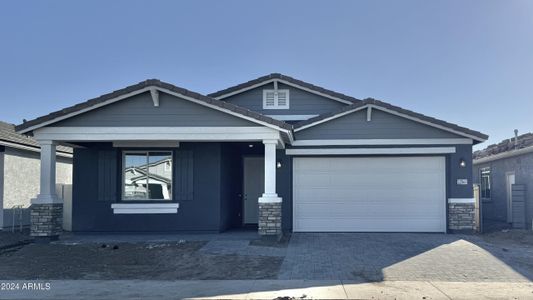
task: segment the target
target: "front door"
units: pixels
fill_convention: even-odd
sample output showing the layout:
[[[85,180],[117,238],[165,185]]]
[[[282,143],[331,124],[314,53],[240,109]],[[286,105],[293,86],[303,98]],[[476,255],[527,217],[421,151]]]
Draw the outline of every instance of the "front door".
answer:
[[[264,191],[264,157],[244,157],[244,162],[243,183],[244,189],[243,193],[244,205],[244,215],[243,224],[258,224],[258,200]]]
[[[510,223],[512,222],[512,185],[515,184],[515,174],[513,173],[507,173],[506,176],[506,182],[507,210],[507,222]]]

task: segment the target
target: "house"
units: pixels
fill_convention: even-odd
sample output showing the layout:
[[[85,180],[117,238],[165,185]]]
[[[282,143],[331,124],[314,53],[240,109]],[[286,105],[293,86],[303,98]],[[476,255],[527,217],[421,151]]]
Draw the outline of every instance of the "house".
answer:
[[[482,150],[474,152],[473,173],[474,182],[480,184],[480,195],[482,202],[482,213],[485,224],[491,226],[508,223],[519,228],[532,229],[533,221],[533,133],[527,133],[519,136],[515,130],[515,137],[490,146]]]
[[[26,227],[30,225],[30,199],[34,198],[39,192],[40,148],[35,139],[16,133],[14,125],[0,121],[0,230],[10,230],[14,227],[18,230],[21,226]],[[67,147],[58,146],[56,151],[57,161],[56,189],[62,194],[64,187],[70,187],[72,180],[72,149]],[[69,219],[68,209],[64,211],[66,219]],[[64,225],[68,225],[67,221]]]
[[[72,230],[76,232],[142,232],[201,231],[218,232],[242,226],[257,226],[260,236],[279,235],[282,231],[311,232],[355,231],[374,232],[446,232],[450,230],[471,230],[474,225],[474,204],[472,184],[472,145],[485,141],[488,135],[373,99],[361,100],[280,74],[270,74],[205,96],[155,79],[145,81],[17,125],[18,133],[33,135],[42,147],[41,192],[33,202],[35,236],[56,237],[60,228],[56,219],[63,207],[53,190],[55,182],[53,163],[56,146],[65,143],[74,146]]]

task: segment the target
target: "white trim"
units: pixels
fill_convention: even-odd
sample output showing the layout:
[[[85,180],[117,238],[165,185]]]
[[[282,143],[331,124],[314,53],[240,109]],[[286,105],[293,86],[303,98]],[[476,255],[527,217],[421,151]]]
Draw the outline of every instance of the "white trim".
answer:
[[[220,100],[243,92],[263,86],[267,84],[275,82],[279,82],[302,90],[311,93],[327,98],[347,104],[353,104],[353,102],[351,101],[340,98],[323,93],[304,87],[300,85],[289,82],[282,79],[274,78],[276,79],[272,79],[266,80],[257,84],[252,85],[248,87],[244,88],[225,94],[218,96],[213,98]]]
[[[372,108],[370,105],[367,109],[367,122],[371,121],[372,117]]]
[[[4,141],[0,141],[0,145],[3,146],[19,149],[24,150],[31,151],[35,152],[40,153],[40,148],[36,147],[29,146],[17,144],[18,143],[13,143]],[[56,151],[56,155],[59,156],[68,158],[72,158],[73,156],[72,154]]]
[[[281,197],[273,196],[265,196],[265,194],[263,194],[263,196],[259,198],[258,197],[258,202],[261,203],[280,203],[282,202],[282,198]]]
[[[277,120],[286,121],[295,121],[306,120],[317,116],[319,115],[266,115],[266,116]]]
[[[430,145],[440,145],[447,144],[451,145],[456,144],[472,144],[472,139],[460,138],[439,138],[435,139],[342,139],[320,140],[296,140],[291,144],[294,146],[328,146],[351,145],[423,145],[421,144]]]
[[[456,134],[462,136],[481,142],[485,141],[485,139],[482,139],[473,135],[468,134],[440,125],[430,122],[405,114],[396,112],[396,111],[381,107],[374,104],[369,104],[341,113],[303,126],[294,130],[296,132],[315,126],[320,124],[343,116],[366,108],[370,108],[376,109],[417,122],[433,127]]]
[[[180,146],[180,142],[176,141],[116,141],[114,142],[113,143],[113,147],[118,147],[127,148],[129,147],[134,148],[159,147],[164,147],[162,148],[170,147],[174,148]]]
[[[178,213],[179,203],[126,203],[114,203],[110,205],[114,214],[165,214]]]
[[[290,107],[290,93],[288,89],[264,89],[263,92],[263,109],[266,110],[287,109],[291,108]],[[272,106],[267,106],[266,103],[267,93],[274,93],[274,105]],[[286,104],[283,106],[279,105],[279,92],[287,94],[286,95]]]
[[[475,198],[449,198],[448,201],[448,203],[453,204],[475,204]]]
[[[331,148],[323,149],[325,148],[315,149],[286,149],[286,155],[380,155],[403,154],[438,154],[455,153],[456,151],[455,147],[418,147],[414,148]]]
[[[149,141],[153,140],[162,141],[254,141],[268,139],[281,140],[280,132],[270,128],[262,127],[44,127],[34,131],[34,139],[41,140],[76,141]]]
[[[157,89],[155,88],[151,88],[150,91],[151,96],[155,107],[159,107],[159,93]]]
[[[476,165],[484,163],[493,161],[495,160],[507,158],[520,155],[529,153],[533,153],[533,146],[529,146],[524,148],[501,153],[492,155],[487,157],[480,158],[473,161],[473,165]]]
[[[162,88],[158,87],[150,86],[108,100],[80,110],[37,124],[21,130],[18,133],[25,133],[48,125],[83,113],[107,105],[154,89],[204,106],[220,111],[224,112],[229,114],[255,123],[287,133],[291,142],[293,138],[291,131],[269,123],[235,112],[231,110],[207,103],[203,101]]]
[[[333,116],[316,121],[298,128],[294,129],[295,133],[303,130],[323,123],[352,113],[366,109],[369,105],[364,105],[366,106],[359,107],[355,109],[346,111],[338,114],[333,115]]]

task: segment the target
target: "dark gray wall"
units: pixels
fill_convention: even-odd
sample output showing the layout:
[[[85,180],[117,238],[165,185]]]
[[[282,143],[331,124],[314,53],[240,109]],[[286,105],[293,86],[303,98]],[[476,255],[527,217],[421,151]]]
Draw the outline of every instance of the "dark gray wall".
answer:
[[[276,184],[278,196],[282,198],[282,231],[292,231],[293,215],[292,194],[293,196],[292,183],[293,183],[292,174],[293,169],[292,166],[292,156],[287,156],[284,149],[279,149],[277,152],[277,161],[280,161],[282,164],[281,168],[278,168],[277,171]]]
[[[194,199],[187,201],[180,201],[180,206],[177,214],[120,214],[114,215],[110,205],[120,200],[120,188],[117,184],[114,199],[106,200],[98,199],[98,156],[99,150],[112,149],[110,145],[104,144],[97,144],[85,149],[79,148],[74,150],[73,195],[73,231],[108,231],[112,232],[145,231],[217,231],[221,230],[220,211],[221,174],[220,170],[221,148],[219,143],[182,143],[179,149],[189,149],[193,150],[194,168]],[[120,158],[120,152],[116,148],[116,155]]]
[[[314,114],[322,114],[334,111],[346,105],[346,104],[292,87],[282,84],[278,84],[278,89],[289,89],[290,97],[290,109],[263,109],[263,89],[273,89],[273,83],[265,85],[227,98],[223,100],[234,104],[267,115],[299,115],[303,114],[307,115]]]
[[[296,132],[295,139],[388,139],[411,138],[455,138],[462,137],[457,135],[404,118],[374,109],[372,113],[371,121],[367,121],[367,111],[365,110],[354,112],[330,121]]]
[[[515,184],[522,184],[526,186],[526,227],[530,230],[533,219],[533,153],[521,155],[497,160],[481,164],[475,165],[473,171],[474,182],[480,184],[480,168],[490,167],[491,171],[491,199],[482,203],[483,215],[484,219],[505,222],[507,221],[507,209],[506,172],[515,172]]]
[[[159,107],[154,107],[149,91],[88,112],[66,120],[57,123],[53,126],[145,126],[149,127],[158,126],[213,126],[217,127],[228,126],[258,126],[257,124],[186,100],[163,93],[160,93],[160,100]]]

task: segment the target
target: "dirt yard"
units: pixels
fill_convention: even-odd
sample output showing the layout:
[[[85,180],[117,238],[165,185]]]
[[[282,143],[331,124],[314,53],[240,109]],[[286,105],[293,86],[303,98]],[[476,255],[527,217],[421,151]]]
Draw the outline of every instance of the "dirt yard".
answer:
[[[58,244],[30,244],[7,250],[0,251],[0,272],[2,279],[148,279],[152,280],[199,279],[276,279],[283,257],[226,255],[210,255],[198,251],[207,242],[197,241],[186,242],[148,243],[123,243],[106,245],[98,244],[76,244],[72,245]]]

